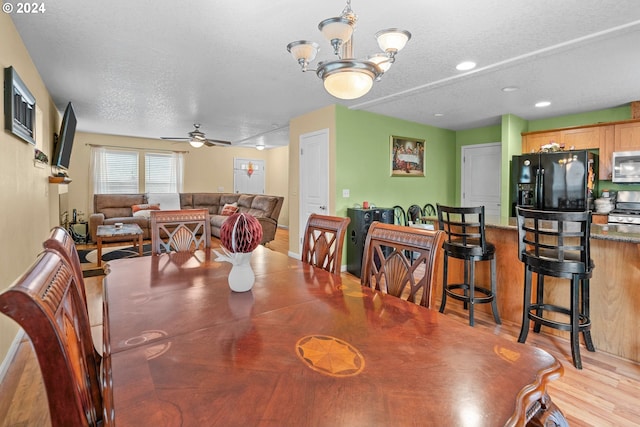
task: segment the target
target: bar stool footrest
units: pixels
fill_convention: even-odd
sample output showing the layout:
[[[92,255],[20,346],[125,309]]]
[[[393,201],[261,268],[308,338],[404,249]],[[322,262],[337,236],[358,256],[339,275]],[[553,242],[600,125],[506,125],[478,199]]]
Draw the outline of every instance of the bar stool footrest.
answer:
[[[445,293],[450,297],[457,300],[467,302],[471,302],[470,296],[462,294],[452,291],[456,289],[461,289],[466,291],[470,291],[470,286],[465,283],[461,284],[448,284],[445,289]],[[486,296],[478,296],[474,295],[474,304],[490,303],[494,300],[495,296],[491,290],[483,287],[474,286],[474,291]]]
[[[528,318],[538,324],[560,330],[567,331],[572,331],[572,326],[570,322],[563,322],[540,316],[535,313],[538,310],[563,314],[569,316],[571,315],[571,311],[567,308],[551,304],[533,304],[529,306]],[[578,316],[579,327],[578,328],[579,332],[582,332],[590,330],[591,324],[589,317],[581,313]]]

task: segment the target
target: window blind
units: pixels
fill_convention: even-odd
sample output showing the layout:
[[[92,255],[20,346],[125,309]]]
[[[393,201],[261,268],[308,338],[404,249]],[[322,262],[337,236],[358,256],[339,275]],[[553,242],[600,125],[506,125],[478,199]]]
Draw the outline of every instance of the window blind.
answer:
[[[95,193],[110,194],[118,194],[139,193],[138,178],[138,153],[134,151],[114,150],[102,149],[96,151],[94,162],[94,172],[93,176]]]
[[[145,153],[145,191],[151,193],[174,193],[178,192],[174,161],[172,154],[154,153]]]

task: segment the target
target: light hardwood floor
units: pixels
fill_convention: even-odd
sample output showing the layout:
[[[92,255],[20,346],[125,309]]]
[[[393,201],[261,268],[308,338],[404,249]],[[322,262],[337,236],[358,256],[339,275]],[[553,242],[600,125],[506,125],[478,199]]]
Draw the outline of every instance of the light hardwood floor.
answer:
[[[580,371],[575,369],[571,363],[570,348],[567,340],[549,335],[530,333],[526,345],[539,347],[549,352],[561,361],[564,367],[564,376],[549,385],[549,393],[552,399],[562,410],[571,426],[615,427],[630,426],[640,426],[640,365],[602,352],[589,353],[585,348],[581,351],[584,369]],[[0,386],[0,426],[50,426],[47,401],[36,359],[31,349],[29,341],[25,339],[11,365],[9,372]],[[505,322],[502,326],[496,326],[490,314],[476,313],[476,328],[500,335],[512,341],[516,340],[519,332],[519,325]],[[92,314],[100,311],[101,277],[86,278],[87,294],[92,323],[96,329],[100,329],[100,317]],[[288,254],[288,231],[279,229],[275,240],[267,246],[273,250]],[[468,320],[461,303],[452,302],[447,304],[446,314],[466,324]],[[353,275],[342,273],[349,280],[358,280]],[[634,328],[633,333],[639,333]]]

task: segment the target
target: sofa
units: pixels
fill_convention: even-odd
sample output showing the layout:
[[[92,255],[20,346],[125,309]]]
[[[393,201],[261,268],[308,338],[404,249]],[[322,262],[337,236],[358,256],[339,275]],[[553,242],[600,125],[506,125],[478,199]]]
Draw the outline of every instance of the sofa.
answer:
[[[212,236],[219,238],[220,234],[220,228],[229,215],[221,215],[225,205],[236,205],[238,212],[247,213],[257,218],[262,226],[263,232],[262,245],[274,240],[280,212],[285,198],[281,196],[229,193],[179,193],[180,209],[209,209]],[[144,193],[138,194],[95,194],[93,200],[93,212],[89,218],[89,233],[94,242],[98,225],[112,225],[116,223],[137,223],[144,232],[143,239],[150,239],[151,234],[149,215],[134,215],[134,210],[149,203],[148,195]],[[122,239],[116,236],[103,238],[106,242],[122,241]]]

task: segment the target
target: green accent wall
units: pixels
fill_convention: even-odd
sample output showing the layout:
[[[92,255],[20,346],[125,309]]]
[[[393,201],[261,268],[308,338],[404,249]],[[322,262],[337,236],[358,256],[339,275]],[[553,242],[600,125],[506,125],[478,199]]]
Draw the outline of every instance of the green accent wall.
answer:
[[[631,109],[630,104],[625,104],[627,105],[603,110],[599,110],[583,113],[529,121],[527,132],[577,126],[582,126],[592,124],[627,120],[631,119]]]
[[[430,203],[454,204],[456,180],[456,137],[454,131],[434,127],[358,110],[350,110],[343,106],[336,106],[336,215],[346,216],[347,208],[366,201],[380,207],[402,206],[405,210],[412,204],[424,205]],[[424,139],[426,156],[425,169],[425,177],[390,177],[390,135]],[[342,190],[347,188],[351,195],[347,198],[343,198]]]

